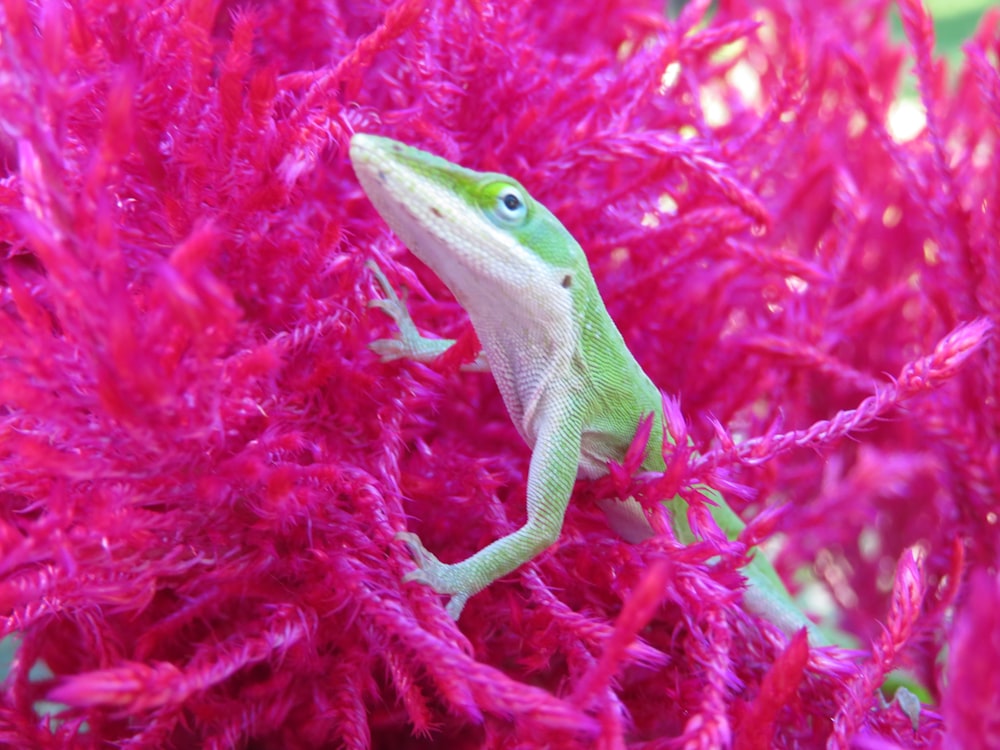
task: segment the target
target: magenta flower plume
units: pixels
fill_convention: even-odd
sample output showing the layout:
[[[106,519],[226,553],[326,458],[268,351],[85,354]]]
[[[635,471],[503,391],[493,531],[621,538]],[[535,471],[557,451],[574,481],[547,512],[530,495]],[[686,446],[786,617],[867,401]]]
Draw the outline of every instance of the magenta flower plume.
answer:
[[[659,0],[531,3],[455,0],[233,2],[4,0],[0,4],[0,721],[0,745],[19,748],[743,748],[984,748],[997,746],[1000,474],[997,327],[1000,322],[1000,12],[985,15],[955,76],[934,53],[933,22],[918,0],[837,2],[691,1],[672,19]],[[352,132],[380,132],[473,168],[513,174],[580,239],[610,313],[639,362],[662,391],[670,434],[664,473],[638,473],[651,422],[604,479],[579,482],[558,545],[472,598],[456,624],[429,587],[402,581],[414,562],[395,534],[412,529],[447,563],[462,559],[523,523],[529,451],[513,427],[491,377],[461,370],[479,348],[465,313],[432,273],[404,250],[361,192],[346,153]],[[803,633],[790,637],[743,608],[741,570],[752,554],[766,554],[809,611],[852,639],[852,648],[813,648]],[[421,329],[461,343],[436,363],[381,362],[368,343],[393,333],[366,262],[374,259],[401,288]],[[660,534],[632,545],[609,529],[596,500],[633,495]],[[716,529],[697,483],[715,486],[750,525],[732,542]],[[698,543],[677,543],[660,501],[682,493]],[[904,75],[914,75],[918,123],[906,132],[898,124]],[[923,705],[885,691],[902,668]],[[893,41],[888,17],[898,10],[906,40]]]

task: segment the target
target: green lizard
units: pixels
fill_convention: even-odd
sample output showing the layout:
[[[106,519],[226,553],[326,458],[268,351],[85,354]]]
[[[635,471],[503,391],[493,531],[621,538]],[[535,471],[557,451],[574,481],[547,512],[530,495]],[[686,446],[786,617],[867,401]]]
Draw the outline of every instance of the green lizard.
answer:
[[[470,368],[491,370],[514,425],[532,450],[527,487],[527,521],[522,527],[455,565],[442,563],[409,531],[397,535],[409,548],[419,568],[404,576],[450,596],[446,611],[457,620],[468,598],[545,550],[558,539],[575,478],[606,475],[608,462],[622,459],[641,421],[652,413],[654,421],[642,469],[663,471],[661,393],[632,356],[603,303],[581,247],[555,217],[512,178],[497,173],[478,173],[388,138],[356,133],[350,142],[350,158],[361,186],[384,220],[414,254],[442,279],[468,314],[482,346],[482,355]],[[807,626],[813,645],[826,641],[796,606],[768,560],[758,552],[746,567],[745,606],[788,632]],[[434,359],[455,342],[422,337],[382,272],[371,264],[386,298],[372,302],[395,319],[401,335],[373,342],[372,347],[386,361],[404,357],[426,362]],[[613,528],[635,543],[654,534],[638,503],[632,499],[602,503]],[[696,489],[705,497],[716,523],[732,539],[745,527],[716,490],[700,484]],[[666,502],[676,539],[688,545],[696,540],[687,520],[687,504],[679,495]]]

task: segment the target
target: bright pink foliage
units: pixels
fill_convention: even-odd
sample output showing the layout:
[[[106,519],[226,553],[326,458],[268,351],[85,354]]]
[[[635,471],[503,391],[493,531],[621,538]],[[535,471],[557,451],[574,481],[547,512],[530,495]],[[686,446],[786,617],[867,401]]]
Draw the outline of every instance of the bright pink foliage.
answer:
[[[669,21],[659,0],[566,2],[418,1],[2,0],[0,29],[0,624],[18,645],[0,696],[0,743],[15,747],[222,747],[977,748],[996,741],[1000,533],[998,351],[989,331],[1000,313],[1000,13],[988,14],[954,86],[933,54],[932,24],[917,0],[837,2],[723,0],[710,17],[700,0]],[[610,311],[640,362],[668,395],[674,433],[690,430],[702,457],[675,452],[664,476],[630,481],[626,466],[599,482],[580,482],[559,546],[472,599],[457,627],[434,592],[400,580],[413,564],[393,534],[411,527],[448,562],[465,557],[522,521],[529,452],[512,428],[491,378],[457,372],[457,357],[433,366],[379,363],[366,344],[393,329],[368,303],[376,294],[365,260],[377,256],[427,331],[468,337],[467,317],[433,275],[403,251],[360,191],[345,153],[352,130],[389,134],[472,167],[511,172],[559,216],[585,247]],[[664,536],[634,547],[610,532],[592,499],[627,484],[649,503],[699,477],[713,481],[752,522],[743,542],[785,534],[777,566],[787,580],[810,568],[834,599],[842,628],[858,636],[864,653],[811,651],[740,608],[742,544],[715,540],[683,549]],[[896,666],[909,667],[942,707],[925,707],[916,730],[897,704],[883,705],[876,689]],[[905,143],[889,134],[887,114],[914,62],[928,127]],[[888,16],[898,9],[909,43],[890,42]]]

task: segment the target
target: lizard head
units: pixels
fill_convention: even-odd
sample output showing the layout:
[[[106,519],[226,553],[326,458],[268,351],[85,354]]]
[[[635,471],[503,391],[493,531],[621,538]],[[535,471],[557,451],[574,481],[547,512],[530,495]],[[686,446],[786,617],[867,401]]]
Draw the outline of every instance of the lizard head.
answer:
[[[350,146],[350,159],[363,189],[385,221],[406,246],[442,279],[473,319],[502,312],[532,316],[535,324],[573,319],[573,309],[581,309],[574,295],[596,293],[584,252],[562,224],[517,181],[503,174],[474,171],[394,140],[366,134],[354,134]]]

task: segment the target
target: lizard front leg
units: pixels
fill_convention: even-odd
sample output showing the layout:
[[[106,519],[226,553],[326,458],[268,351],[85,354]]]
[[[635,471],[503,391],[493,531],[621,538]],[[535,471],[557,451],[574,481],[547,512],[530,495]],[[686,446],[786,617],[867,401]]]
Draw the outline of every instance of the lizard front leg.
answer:
[[[565,415],[560,418],[553,415],[548,419],[543,418],[530,463],[527,492],[527,519],[525,524],[514,532],[497,540],[465,560],[454,564],[443,563],[425,548],[416,534],[401,531],[396,537],[407,545],[419,567],[405,576],[404,580],[424,583],[439,593],[451,595],[446,610],[451,617],[458,619],[468,599],[499,578],[514,570],[544,551],[558,539],[576,475],[580,455],[581,427],[578,419]]]

